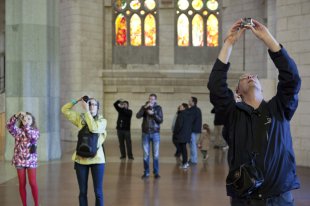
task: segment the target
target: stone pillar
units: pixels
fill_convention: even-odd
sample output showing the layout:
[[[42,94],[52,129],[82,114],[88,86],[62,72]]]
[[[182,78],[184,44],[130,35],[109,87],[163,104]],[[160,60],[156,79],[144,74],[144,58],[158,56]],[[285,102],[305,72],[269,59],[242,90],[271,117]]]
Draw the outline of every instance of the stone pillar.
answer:
[[[103,106],[103,86],[102,71],[104,64],[104,52],[105,44],[103,44],[104,40],[104,16],[103,5],[105,1],[99,0],[64,0],[60,2],[60,40],[61,46],[60,50],[61,56],[60,61],[61,75],[60,79],[61,83],[60,95],[61,97],[60,101],[62,105],[68,102],[73,98],[78,98],[84,95],[96,98]],[[78,128],[73,125],[61,115],[61,139],[67,141],[77,141],[77,136]],[[106,113],[101,106],[99,111],[102,115]],[[74,109],[80,109],[79,104]],[[111,43],[106,44],[110,45]]]
[[[59,101],[59,25],[58,20],[59,0],[29,0],[25,1],[21,0],[11,0],[6,2],[6,23],[5,27],[6,53],[6,119],[18,111],[26,111],[30,112],[35,116],[38,127],[41,133],[38,146],[39,160],[44,161],[61,158],[59,116],[60,114]],[[14,140],[9,133],[6,133],[6,140],[5,159],[10,160],[13,154]]]

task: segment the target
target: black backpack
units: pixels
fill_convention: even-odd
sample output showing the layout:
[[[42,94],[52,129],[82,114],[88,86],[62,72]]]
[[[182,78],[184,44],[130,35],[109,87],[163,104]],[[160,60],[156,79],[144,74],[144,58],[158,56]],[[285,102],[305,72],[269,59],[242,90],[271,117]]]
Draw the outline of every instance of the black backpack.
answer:
[[[90,132],[88,127],[87,124],[79,131],[78,136],[78,140],[76,148],[76,154],[82,157],[94,157],[96,154],[99,147],[97,147],[98,137],[99,139],[99,134]]]

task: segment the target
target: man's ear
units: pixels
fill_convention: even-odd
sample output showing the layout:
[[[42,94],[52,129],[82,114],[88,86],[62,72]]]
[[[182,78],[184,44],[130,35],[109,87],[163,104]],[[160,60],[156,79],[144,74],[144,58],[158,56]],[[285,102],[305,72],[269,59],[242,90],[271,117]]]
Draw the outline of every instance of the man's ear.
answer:
[[[236,87],[235,91],[237,95],[237,97],[242,99],[242,96],[239,91],[239,82],[238,85]]]
[[[240,96],[239,89],[239,82],[235,89],[235,93],[239,96]]]

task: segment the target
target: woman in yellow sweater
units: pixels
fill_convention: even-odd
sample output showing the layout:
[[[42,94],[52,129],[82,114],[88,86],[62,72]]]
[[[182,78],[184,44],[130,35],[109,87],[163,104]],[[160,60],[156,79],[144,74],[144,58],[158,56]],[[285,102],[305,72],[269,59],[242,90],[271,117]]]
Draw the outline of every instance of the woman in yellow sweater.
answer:
[[[102,145],[106,138],[106,129],[107,121],[98,113],[99,109],[99,103],[96,99],[92,98],[81,98],[77,100],[73,100],[62,107],[61,111],[70,122],[74,125],[81,129],[86,125],[88,126],[90,132],[99,134],[97,145],[98,150],[95,156],[90,158],[82,157],[78,155],[74,152],[72,159],[74,162],[74,166],[79,186],[79,206],[88,206],[87,191],[89,168],[92,174],[93,184],[96,200],[96,206],[104,206],[103,189],[103,178],[104,174],[105,158]],[[71,109],[79,102],[85,112],[82,113],[78,112]]]

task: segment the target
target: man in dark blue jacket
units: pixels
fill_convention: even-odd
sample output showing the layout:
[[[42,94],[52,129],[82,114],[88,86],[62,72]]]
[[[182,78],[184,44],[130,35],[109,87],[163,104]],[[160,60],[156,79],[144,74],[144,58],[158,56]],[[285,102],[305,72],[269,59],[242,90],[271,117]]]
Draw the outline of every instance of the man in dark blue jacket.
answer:
[[[192,96],[189,100],[189,104],[190,108],[189,107],[189,112],[191,116],[192,124],[191,138],[190,145],[190,158],[189,163],[194,165],[197,164],[198,160],[197,149],[197,141],[199,138],[201,134],[202,124],[202,116],[201,111],[199,107],[197,107],[198,100],[197,98]]]
[[[301,82],[296,65],[285,49],[276,40],[270,33],[268,29],[258,21],[253,20],[254,24],[242,28],[241,25],[242,20],[238,20],[233,25],[229,31],[222,48],[211,72],[208,85],[210,92],[210,99],[216,111],[222,115],[226,132],[225,138],[227,139],[229,145],[228,160],[230,171],[249,161],[251,152],[255,152],[257,155],[255,159],[256,166],[261,169],[264,178],[264,182],[258,189],[242,198],[232,187],[227,186],[227,193],[231,198],[231,205],[235,206],[240,205],[271,205],[275,206],[289,205],[293,205],[293,198],[290,191],[300,187],[300,183],[296,174],[296,166],[290,130],[290,121],[298,105],[298,93],[300,89]],[[276,95],[268,102],[264,101],[262,91],[261,85],[256,75],[249,74],[245,74],[240,77],[236,92],[241,98],[243,102],[236,103],[231,91],[228,87],[227,82],[227,74],[230,65],[228,61],[234,44],[246,30],[250,31],[267,46],[270,57],[279,71],[277,91]]]

